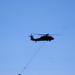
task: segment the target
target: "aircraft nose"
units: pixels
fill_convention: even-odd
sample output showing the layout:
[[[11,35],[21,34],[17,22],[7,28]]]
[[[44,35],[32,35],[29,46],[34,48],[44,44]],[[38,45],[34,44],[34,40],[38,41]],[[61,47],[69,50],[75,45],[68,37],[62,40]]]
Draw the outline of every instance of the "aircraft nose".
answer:
[[[52,39],[53,40],[54,40],[53,36]]]

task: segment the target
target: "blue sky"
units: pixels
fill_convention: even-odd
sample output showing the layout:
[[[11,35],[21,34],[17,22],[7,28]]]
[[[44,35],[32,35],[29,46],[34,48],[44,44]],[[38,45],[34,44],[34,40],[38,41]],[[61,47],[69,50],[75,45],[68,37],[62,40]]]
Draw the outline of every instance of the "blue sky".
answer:
[[[52,36],[56,39],[50,42],[46,42],[42,48],[40,50],[35,57],[27,67],[23,73],[21,74],[24,75],[75,75],[75,0],[3,0],[1,1],[0,2],[0,74],[3,75],[16,75],[22,71],[22,70],[28,62],[33,55],[42,44],[44,42],[38,42],[36,43],[30,40],[29,35],[31,35],[31,33],[44,33],[57,34],[61,34],[58,36]]]

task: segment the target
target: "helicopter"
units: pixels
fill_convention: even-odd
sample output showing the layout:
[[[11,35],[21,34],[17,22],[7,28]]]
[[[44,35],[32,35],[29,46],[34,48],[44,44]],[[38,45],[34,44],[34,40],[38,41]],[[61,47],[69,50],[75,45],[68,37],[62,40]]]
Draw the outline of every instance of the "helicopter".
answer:
[[[32,34],[30,36],[31,40],[36,42],[39,41],[49,41],[54,40],[54,37],[53,37],[48,34],[36,34],[38,35],[42,35],[42,36],[38,38],[34,38]]]

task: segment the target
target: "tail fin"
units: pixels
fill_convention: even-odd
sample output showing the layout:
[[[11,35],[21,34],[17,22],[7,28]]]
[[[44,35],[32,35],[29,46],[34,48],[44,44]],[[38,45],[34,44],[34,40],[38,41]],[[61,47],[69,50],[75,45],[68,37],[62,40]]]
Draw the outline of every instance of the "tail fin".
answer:
[[[35,41],[33,40],[35,40],[31,34],[30,38],[31,36],[31,40]]]

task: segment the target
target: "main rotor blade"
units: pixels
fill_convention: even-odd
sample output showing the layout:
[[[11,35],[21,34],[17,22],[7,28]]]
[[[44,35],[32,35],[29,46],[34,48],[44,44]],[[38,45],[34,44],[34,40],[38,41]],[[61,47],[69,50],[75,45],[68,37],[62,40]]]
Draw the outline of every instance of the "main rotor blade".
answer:
[[[34,35],[54,35],[52,36],[57,35],[61,35],[59,34],[48,34],[50,33],[44,34],[38,34],[34,33]]]
[[[48,34],[51,35],[61,35],[59,34]]]
[[[37,35],[50,35],[48,34],[34,34]]]

